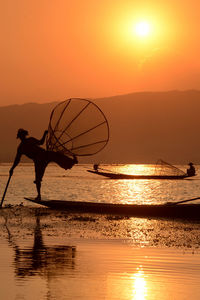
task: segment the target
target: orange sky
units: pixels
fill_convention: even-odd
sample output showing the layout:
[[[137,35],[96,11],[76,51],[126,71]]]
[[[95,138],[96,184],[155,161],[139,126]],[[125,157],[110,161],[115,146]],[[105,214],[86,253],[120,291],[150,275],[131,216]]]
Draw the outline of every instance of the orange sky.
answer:
[[[0,62],[1,68],[0,105],[7,105],[16,103],[61,101],[69,97],[103,97],[134,92],[151,90],[155,91],[177,89],[200,89],[200,35],[199,31],[200,25],[200,1],[194,0],[145,1],[107,0],[96,1],[88,0],[0,0],[0,28],[1,48]],[[141,20],[147,21],[151,27],[151,33],[146,37],[137,37],[133,29],[135,24]]]

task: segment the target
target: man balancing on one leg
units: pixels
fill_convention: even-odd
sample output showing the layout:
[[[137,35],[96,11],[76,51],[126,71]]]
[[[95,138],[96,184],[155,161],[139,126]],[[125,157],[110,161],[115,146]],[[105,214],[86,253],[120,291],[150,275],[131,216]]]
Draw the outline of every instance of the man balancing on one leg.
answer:
[[[66,156],[59,152],[47,151],[39,146],[44,144],[46,136],[48,132],[47,130],[44,132],[43,137],[39,140],[33,137],[27,137],[28,131],[23,129],[19,129],[17,133],[17,139],[18,137],[21,141],[18,147],[16,156],[13,165],[10,170],[10,176],[12,176],[14,168],[17,166],[20,161],[22,154],[33,160],[35,167],[35,180],[34,182],[36,185],[38,196],[34,199],[41,200],[41,183],[45,170],[47,166],[50,162],[55,162],[60,166],[65,169],[71,169],[74,164],[78,163],[76,156],[73,157],[73,159],[67,156]]]

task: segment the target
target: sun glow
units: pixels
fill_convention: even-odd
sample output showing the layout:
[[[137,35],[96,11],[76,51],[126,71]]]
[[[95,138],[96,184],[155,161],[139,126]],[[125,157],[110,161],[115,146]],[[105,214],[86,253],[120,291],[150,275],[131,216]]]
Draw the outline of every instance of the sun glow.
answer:
[[[147,295],[147,286],[143,271],[139,270],[138,269],[138,273],[134,274],[133,279],[133,299],[138,300],[145,300]]]
[[[145,21],[143,21],[136,23],[136,24],[134,28],[136,35],[140,37],[145,37],[149,35],[151,30],[151,27],[149,23]]]

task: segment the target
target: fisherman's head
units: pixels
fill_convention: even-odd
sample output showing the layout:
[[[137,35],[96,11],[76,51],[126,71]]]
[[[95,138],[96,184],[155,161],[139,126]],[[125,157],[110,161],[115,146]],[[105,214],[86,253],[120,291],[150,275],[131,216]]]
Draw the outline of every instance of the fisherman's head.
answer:
[[[188,165],[192,166],[193,164],[191,161]]]
[[[20,128],[17,133],[17,138],[23,138],[27,136],[28,135],[28,131],[21,128]]]

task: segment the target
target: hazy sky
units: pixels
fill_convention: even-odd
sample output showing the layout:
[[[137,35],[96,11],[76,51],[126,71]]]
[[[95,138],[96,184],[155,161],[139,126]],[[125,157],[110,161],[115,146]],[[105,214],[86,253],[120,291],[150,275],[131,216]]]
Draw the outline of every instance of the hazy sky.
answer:
[[[40,102],[61,101],[69,97],[103,97],[134,92],[151,90],[155,91],[177,89],[200,89],[200,0],[139,1],[115,0],[33,0],[0,0],[0,36],[1,40],[0,55],[1,76],[0,93],[0,105],[31,102]]]

